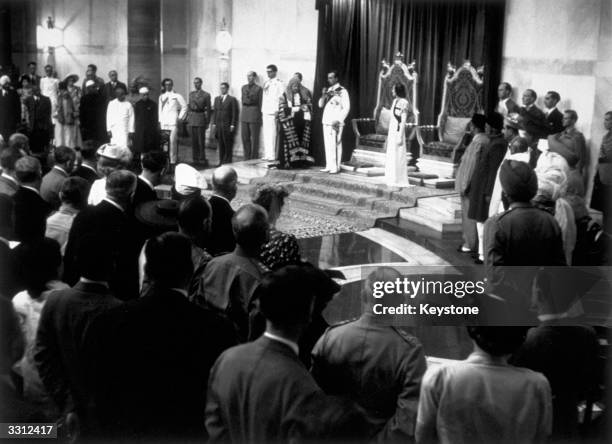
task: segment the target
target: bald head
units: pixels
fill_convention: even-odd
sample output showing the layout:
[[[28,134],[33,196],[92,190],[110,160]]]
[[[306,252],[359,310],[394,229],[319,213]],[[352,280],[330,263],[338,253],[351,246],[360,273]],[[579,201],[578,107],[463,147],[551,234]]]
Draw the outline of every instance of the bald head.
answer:
[[[213,189],[214,193],[231,201],[235,197],[237,190],[237,183],[238,177],[236,171],[231,167],[224,165],[214,170],[212,178]]]
[[[250,255],[254,257],[259,256],[262,246],[267,242],[269,226],[267,213],[263,207],[255,204],[246,204],[237,210],[232,219],[232,227],[236,242],[240,246]]]

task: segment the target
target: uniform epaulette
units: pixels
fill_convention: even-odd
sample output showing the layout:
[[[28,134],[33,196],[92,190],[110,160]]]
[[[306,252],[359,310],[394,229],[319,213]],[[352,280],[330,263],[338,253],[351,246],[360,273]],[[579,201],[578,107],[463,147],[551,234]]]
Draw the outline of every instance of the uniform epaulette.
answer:
[[[335,323],[329,326],[328,329],[333,329],[333,328],[348,324],[349,323],[357,321],[360,318],[356,317],[358,318],[354,318],[341,321],[337,323]]]
[[[403,339],[409,344],[413,346],[415,346],[420,345],[419,341],[412,335],[408,333],[402,329],[397,327],[392,327],[393,330]]]

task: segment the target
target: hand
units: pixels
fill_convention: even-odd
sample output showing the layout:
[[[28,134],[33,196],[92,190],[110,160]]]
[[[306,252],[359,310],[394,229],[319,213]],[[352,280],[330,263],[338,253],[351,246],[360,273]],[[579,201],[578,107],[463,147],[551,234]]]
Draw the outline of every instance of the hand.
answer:
[[[322,95],[325,95],[327,92],[327,88],[323,87],[322,90]]]
[[[337,131],[338,131],[341,123],[338,121],[334,121],[332,124],[333,129]]]
[[[109,138],[112,138],[112,133],[113,132],[109,131],[108,130],[107,135]]]
[[[231,132],[233,133],[235,129],[235,126],[234,125],[230,125],[230,132]]]
[[[77,414],[75,412],[71,412],[67,414],[65,422],[67,435],[69,442],[73,443],[77,442],[80,434],[80,421]]]

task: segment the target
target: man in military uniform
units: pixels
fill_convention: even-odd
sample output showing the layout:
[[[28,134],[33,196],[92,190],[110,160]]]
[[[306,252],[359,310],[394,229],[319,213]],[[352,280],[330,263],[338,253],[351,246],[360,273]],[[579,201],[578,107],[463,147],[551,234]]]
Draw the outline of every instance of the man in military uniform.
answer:
[[[575,167],[583,178],[583,182],[586,188],[588,180],[588,151],[586,147],[586,142],[583,134],[575,128],[578,117],[576,111],[570,109],[564,111],[562,120],[563,130],[556,134],[549,136],[548,139],[550,150],[558,153],[567,159],[571,156],[575,156],[579,159]]]
[[[195,90],[189,93],[189,113],[188,122],[191,130],[192,142],[193,163],[198,163],[205,167],[209,165],[206,158],[205,147],[205,140],[206,130],[209,126],[211,107],[211,98],[210,94],[202,89],[202,79],[196,76],[194,83]]]
[[[262,107],[263,91],[261,87],[255,83],[257,75],[254,71],[249,71],[247,75],[248,83],[242,86],[242,111],[240,116],[242,140],[244,153],[244,160],[257,159],[259,151],[259,138],[262,121]]]
[[[402,275],[390,267],[381,267],[368,277],[363,298],[364,312],[359,319],[329,328],[316,344],[312,352],[313,358],[312,373],[319,386],[329,395],[346,396],[358,403],[365,411],[372,441],[383,442],[413,442],[421,380],[426,369],[426,362],[422,347],[416,338],[393,326],[389,315],[375,315],[372,310],[374,303],[389,307],[403,304],[403,294],[385,294],[381,299],[374,299],[372,292],[374,282],[393,281]]]
[[[327,76],[329,87],[323,89],[321,98],[319,100],[319,107],[323,109],[322,124],[325,150],[326,166],[321,171],[335,174],[340,171],[340,165],[342,154],[342,134],[344,123],[350,109],[350,102],[348,91],[340,85],[337,71],[330,71]]]

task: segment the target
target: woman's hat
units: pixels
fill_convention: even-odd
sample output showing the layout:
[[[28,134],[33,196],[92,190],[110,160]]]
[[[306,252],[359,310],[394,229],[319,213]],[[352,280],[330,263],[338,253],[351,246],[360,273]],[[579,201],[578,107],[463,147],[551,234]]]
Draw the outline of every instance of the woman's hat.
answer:
[[[79,78],[80,77],[76,74],[71,74],[67,76],[66,76],[64,80],[64,82],[66,82],[67,83],[70,78],[72,78],[74,79],[74,83],[78,82]]]
[[[178,221],[179,201],[165,199],[163,200],[159,200],[146,202],[137,207],[135,213],[137,219],[144,224],[151,227],[165,231],[176,231],[178,228]]]
[[[196,169],[189,165],[182,163],[175,166],[175,183],[174,188],[178,194],[184,196],[191,195],[203,189],[207,189],[208,187],[205,179]]]

